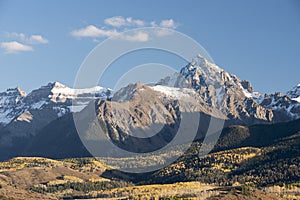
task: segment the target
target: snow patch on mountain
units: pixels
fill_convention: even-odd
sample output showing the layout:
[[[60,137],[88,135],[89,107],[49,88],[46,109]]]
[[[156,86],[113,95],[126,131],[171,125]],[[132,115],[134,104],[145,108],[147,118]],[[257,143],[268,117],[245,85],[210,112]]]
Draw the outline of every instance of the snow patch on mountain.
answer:
[[[300,96],[296,98],[292,98],[292,100],[297,101],[299,104],[300,102]]]
[[[53,89],[51,89],[51,93],[49,96],[53,102],[64,102],[68,99],[80,98],[87,97],[91,98],[96,97],[109,98],[111,95],[111,90],[107,88],[99,87],[101,86],[96,86],[91,88],[81,89],[76,89],[70,88],[60,83],[56,82],[54,82],[53,85]]]
[[[194,94],[194,91],[190,89],[184,88],[178,88],[166,86],[158,85],[154,86],[151,87],[151,88],[156,91],[160,92],[166,95],[166,96],[178,99],[180,99],[184,97],[189,97],[190,93],[193,92]]]

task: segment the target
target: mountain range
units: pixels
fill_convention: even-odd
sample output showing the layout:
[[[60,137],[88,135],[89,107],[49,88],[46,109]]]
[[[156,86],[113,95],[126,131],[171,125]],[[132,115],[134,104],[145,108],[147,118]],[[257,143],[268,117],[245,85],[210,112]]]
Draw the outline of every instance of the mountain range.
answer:
[[[224,70],[200,56],[197,56],[177,73],[164,78],[154,85],[148,85],[140,83],[133,83],[116,91],[98,86],[85,89],[73,89],[57,82],[52,82],[27,94],[19,88],[8,89],[0,94],[0,149],[1,153],[0,159],[6,159],[20,155],[40,155],[47,156],[44,150],[38,148],[47,148],[49,152],[53,151],[50,156],[61,157],[88,155],[87,151],[82,147],[78,154],[71,148],[75,144],[80,145],[71,113],[84,113],[90,105],[95,108],[97,118],[101,123],[106,133],[115,143],[133,146],[138,142],[132,137],[127,137],[130,135],[149,136],[154,129],[168,134],[152,140],[162,145],[170,140],[178,127],[182,113],[201,113],[203,120],[197,137],[202,138],[210,117],[219,118],[225,120],[225,127],[236,125],[250,126],[256,124],[266,124],[291,121],[300,118],[300,84],[285,93],[261,94],[253,89],[250,82],[228,73]],[[72,142],[70,151],[65,153],[60,151],[54,152],[57,146],[53,144],[64,144]],[[149,139],[138,145],[146,147],[149,143]],[[47,146],[47,141],[51,141],[52,137],[52,142],[53,147]],[[193,101],[187,100],[192,97]]]

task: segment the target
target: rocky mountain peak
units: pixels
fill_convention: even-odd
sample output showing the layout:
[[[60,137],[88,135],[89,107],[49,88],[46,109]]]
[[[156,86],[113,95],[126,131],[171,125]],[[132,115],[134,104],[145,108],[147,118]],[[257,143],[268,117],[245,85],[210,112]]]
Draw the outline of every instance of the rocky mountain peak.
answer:
[[[16,88],[12,88],[8,89],[4,92],[1,92],[0,95],[0,125],[6,124],[12,120],[15,116],[15,114],[19,114],[20,113],[19,108],[21,106],[24,99],[25,97],[26,99],[26,93],[18,87]]]
[[[56,89],[62,88],[66,88],[68,87],[63,84],[59,82],[49,82],[48,84],[44,85],[37,89],[35,90],[49,90],[51,91],[53,89],[58,88]]]
[[[8,89],[4,92],[0,93],[0,108],[4,113],[4,109],[6,111],[12,107],[16,106],[18,104],[26,97],[26,93],[18,87],[16,88],[12,88]],[[1,110],[0,112],[1,114]]]
[[[218,82],[222,82],[223,77],[221,73],[225,71],[216,65],[200,55],[198,55],[194,58],[193,58],[191,62],[181,69],[180,74],[191,86],[197,90],[202,86],[213,85]],[[225,77],[227,76],[228,78],[228,74],[226,74]]]
[[[119,90],[115,92],[112,98],[113,101],[127,101],[132,99],[135,95],[141,91],[145,90],[143,89],[148,89],[149,87],[140,82],[136,82],[138,83],[134,83],[127,85],[129,86],[124,87]]]
[[[4,92],[0,93],[0,96],[11,96],[20,97],[24,97],[26,96],[26,92],[21,89],[20,87],[15,87],[17,88],[10,88],[8,89]]]
[[[26,99],[26,103],[31,103],[35,102],[39,100],[39,101],[44,100],[42,101],[47,101],[52,94],[52,90],[54,89],[56,84],[55,82],[51,82],[46,85],[42,86],[39,88],[34,90],[30,93],[27,95]]]
[[[293,98],[291,99],[300,103],[300,84],[298,84],[298,85],[294,87],[289,91],[288,90],[287,95],[291,98]]]
[[[198,95],[203,99],[207,106],[222,110],[230,119],[236,119],[248,123],[259,123],[263,121],[267,122],[272,121],[286,121],[290,119],[296,119],[300,117],[299,113],[300,105],[300,84],[295,87],[285,95],[278,93],[264,95],[258,92],[254,91],[250,82],[245,80],[241,80],[238,76],[228,73],[213,63],[212,63],[200,55],[197,55],[192,61],[182,68],[176,80],[171,76],[160,81],[160,85],[186,88],[185,84],[189,88],[193,88]],[[184,81],[177,81],[181,78]],[[177,83],[186,83],[184,84],[179,84]]]
[[[250,93],[253,93],[254,91],[250,82],[245,80],[242,80],[241,83],[242,87],[247,91]]]
[[[97,86],[92,88],[80,89],[76,89],[70,88],[63,84],[58,82],[51,82],[43,86],[30,92],[28,95],[23,91],[19,88],[8,89],[4,92],[0,93],[0,125],[5,126],[12,122],[18,122],[23,117],[19,118],[20,115],[27,111],[31,113],[39,112],[44,112],[43,117],[39,117],[40,119],[45,118],[43,122],[55,119],[55,117],[60,117],[67,113],[72,112],[76,112],[80,111],[93,99],[98,98],[105,99],[110,98],[112,93],[110,89]],[[76,98],[76,104],[72,106],[72,101]],[[17,119],[16,121],[13,119]],[[23,122],[25,120],[21,120]]]
[[[61,83],[57,82],[51,82],[46,85],[34,90],[30,93],[27,98],[30,102],[32,99],[35,100],[38,98],[42,99],[56,103],[63,103],[69,100],[71,100],[77,98],[85,98],[85,100],[97,97],[98,98],[106,98],[110,96],[111,95],[111,91],[110,89],[97,86],[91,88],[81,89],[74,89],[67,86]]]

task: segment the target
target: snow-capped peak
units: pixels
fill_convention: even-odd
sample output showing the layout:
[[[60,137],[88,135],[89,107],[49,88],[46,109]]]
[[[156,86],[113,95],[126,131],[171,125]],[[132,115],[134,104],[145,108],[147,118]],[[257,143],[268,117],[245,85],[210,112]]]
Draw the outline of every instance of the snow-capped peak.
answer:
[[[65,86],[65,85],[61,83],[56,81],[57,82],[53,82],[54,87],[59,88],[63,88],[68,86]]]
[[[0,108],[3,108],[5,106],[18,104],[17,103],[26,96],[26,93],[18,87],[16,88],[12,88],[8,89],[4,92],[0,93]]]
[[[4,92],[0,93],[0,96],[15,96],[24,97],[26,96],[26,92],[21,89],[22,88],[17,87],[15,88],[10,88],[8,89]]]
[[[222,82],[224,70],[219,67],[213,63],[212,63],[205,58],[200,55],[198,55],[194,58],[193,58],[191,62],[183,68],[182,68],[180,72],[180,76],[188,82],[188,84],[192,86],[194,89],[198,90],[201,86],[214,85],[218,82],[218,83]]]
[[[199,54],[195,57],[194,57],[188,66],[188,68],[190,71],[200,67],[204,69],[208,69],[209,72],[215,72],[219,73],[223,71],[225,71],[219,67],[215,64],[211,62],[207,59],[201,55]]]
[[[110,89],[97,86],[92,88],[80,89],[74,89],[67,86],[61,83],[57,82],[50,82],[50,83],[32,91],[28,95],[23,91],[19,88],[8,89],[4,92],[0,93],[0,125],[6,125],[15,119],[17,120],[24,119],[18,117],[25,112],[33,110],[41,110],[46,109],[48,113],[54,111],[59,117],[69,112],[76,112],[81,110],[87,105],[90,100],[97,98],[105,99],[111,97],[112,92]],[[75,98],[78,105],[72,106],[72,102]]]
[[[10,122],[15,116],[15,115],[20,113],[19,109],[18,109],[21,105],[23,100],[26,96],[26,93],[23,91],[18,87],[16,88],[12,88],[8,89],[4,92],[1,92],[0,95],[0,124],[6,124]]]
[[[41,87],[38,89],[32,91],[28,96],[34,98],[38,96],[43,99],[50,99],[50,101],[54,102],[58,102],[62,103],[67,101],[69,99],[71,100],[77,98],[83,97],[96,98],[94,97],[104,98],[108,97],[112,94],[110,89],[97,86],[91,88],[79,89],[74,89],[67,86],[59,82],[51,82],[46,85]]]
[[[300,103],[300,84],[298,84],[298,85],[294,87],[289,91],[287,93],[287,97],[288,95],[291,99]]]

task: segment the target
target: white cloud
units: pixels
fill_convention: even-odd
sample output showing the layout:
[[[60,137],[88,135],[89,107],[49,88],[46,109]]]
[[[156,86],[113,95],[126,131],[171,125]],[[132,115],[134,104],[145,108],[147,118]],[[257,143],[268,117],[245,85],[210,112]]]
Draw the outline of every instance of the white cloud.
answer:
[[[145,26],[158,27],[175,29],[177,28],[177,24],[173,19],[169,19],[161,20],[163,21],[157,23],[156,21],[147,22],[139,19],[134,19],[131,17],[127,17],[127,18],[120,16],[113,16],[115,17],[108,18],[104,20],[104,23],[107,25],[119,28],[123,26],[134,26],[138,27]]]
[[[173,34],[173,32],[167,29],[162,29],[160,30],[155,30],[154,33],[157,37],[162,37],[167,36]]]
[[[138,19],[126,18],[126,20],[130,25],[137,26],[144,26],[145,24],[145,22],[141,20]]]
[[[31,46],[27,45],[25,45],[16,41],[12,41],[10,42],[2,42],[0,45],[0,47],[4,49],[5,51],[5,53],[15,53],[23,51],[33,51],[33,48]]]
[[[31,44],[47,44],[48,42],[48,40],[42,36],[40,35],[32,35],[31,37],[30,35],[29,42]]]
[[[98,28],[93,25],[90,25],[86,27],[81,29],[72,31],[71,34],[72,36],[77,37],[93,37],[91,38],[104,37],[117,36],[119,33],[115,30],[107,30]]]
[[[105,24],[116,27],[124,26],[126,23],[126,22],[124,18],[120,16],[115,16],[117,17],[113,17],[105,19],[104,22]]]
[[[107,25],[113,26],[113,27],[130,26],[144,26],[145,24],[145,22],[139,19],[134,19],[131,17],[123,18],[125,17],[119,16],[113,16],[115,17],[108,18],[104,20],[104,23]]]
[[[81,29],[72,31],[71,34],[72,36],[77,37],[88,37],[93,38],[94,43],[95,42],[99,42],[100,41],[96,38],[105,37],[116,37],[116,39],[120,39],[128,41],[137,42],[141,42],[148,41],[149,39],[149,34],[145,32],[141,31],[137,31],[133,34],[131,35],[125,34],[127,33],[122,34],[115,30],[116,29],[108,30],[102,29],[97,27],[93,25],[90,25],[86,27]]]
[[[42,36],[40,35],[35,35],[27,36],[23,33],[18,33],[14,32],[12,33],[8,33],[8,37],[11,38],[13,38],[21,41],[28,44],[47,44],[48,42],[48,40]]]
[[[173,19],[169,19],[167,20],[162,20],[160,23],[160,27],[166,28],[170,28],[174,29],[178,26],[177,25],[174,21]]]
[[[104,23],[108,26],[100,28],[93,25],[89,25],[83,28],[71,31],[70,34],[75,37],[87,37],[92,38],[94,42],[99,42],[99,38],[111,37],[112,36],[123,40],[135,42],[143,42],[147,41],[152,37],[161,37],[171,35],[173,31],[167,30],[167,28],[172,29],[176,29],[177,25],[173,19],[169,19],[163,20],[159,22],[153,21],[149,22],[138,19],[134,19],[130,17],[115,16],[110,18],[104,19]],[[129,26],[134,27],[140,27],[145,26],[158,27],[165,28],[162,30],[156,30],[148,32],[140,30],[135,31],[134,34],[121,33],[123,31],[128,30]],[[106,28],[110,26],[112,28]]]
[[[145,42],[149,40],[149,34],[145,32],[141,31],[138,31],[132,35],[126,35],[126,33],[124,34],[122,34],[118,37],[117,38],[124,40],[130,41],[133,42]]]

